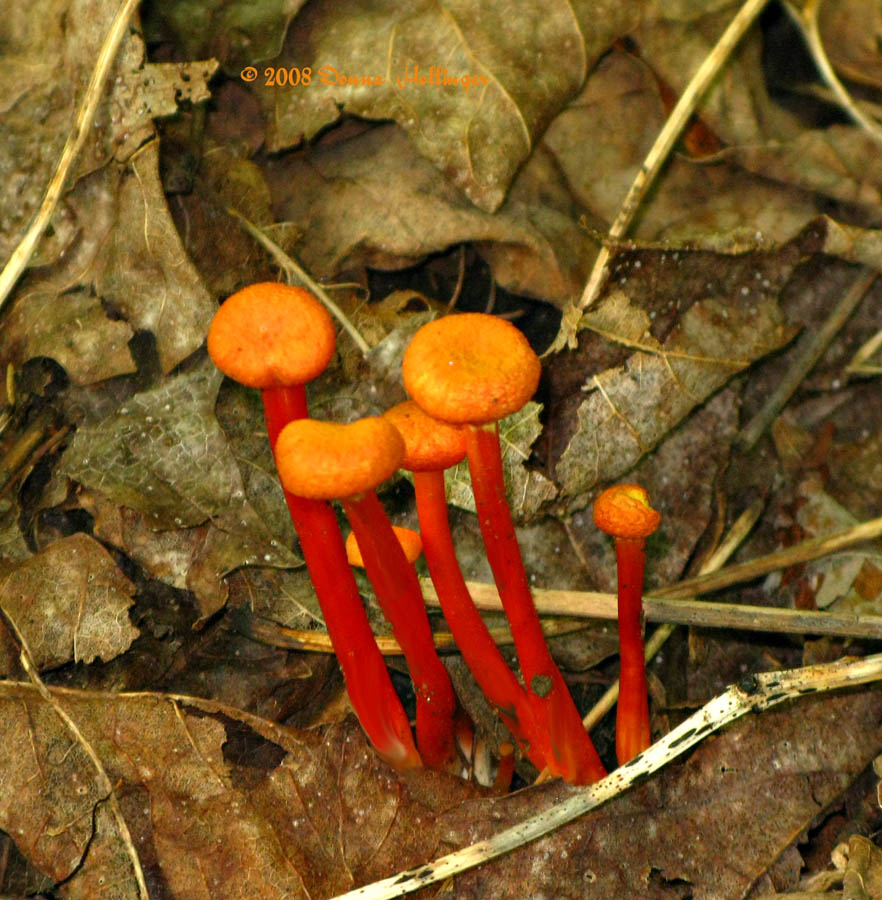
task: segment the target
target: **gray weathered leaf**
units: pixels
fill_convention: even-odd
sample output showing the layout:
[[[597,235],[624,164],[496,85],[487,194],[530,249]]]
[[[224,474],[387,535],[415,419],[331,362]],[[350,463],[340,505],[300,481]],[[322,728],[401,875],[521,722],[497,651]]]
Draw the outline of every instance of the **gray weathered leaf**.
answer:
[[[570,507],[584,506],[584,496],[594,485],[614,479],[625,472],[654,447],[683,418],[736,374],[760,357],[782,346],[792,335],[776,303],[764,300],[743,304],[712,299],[695,302],[680,319],[679,324],[661,344],[651,335],[648,315],[630,304],[628,296],[619,290],[582,316],[581,327],[595,332],[636,350],[623,367],[611,369],[590,378],[583,387],[588,395],[578,408],[578,427],[557,466],[556,473]]]
[[[518,412],[499,422],[500,444],[509,502],[514,518],[521,520],[529,520],[543,504],[556,496],[557,490],[553,483],[539,473],[528,469],[525,464],[531,453],[531,446],[543,429],[538,418],[542,408],[541,404],[531,402]],[[448,502],[471,512],[475,511],[467,460],[446,472]]]
[[[99,423],[81,427],[61,461],[61,469],[72,478],[123,505],[142,513],[152,528],[162,530],[191,527],[210,521],[219,533],[212,540],[224,544],[223,552],[214,550],[209,554],[220,574],[248,561],[282,565],[296,564],[296,559],[269,528],[284,518],[259,514],[251,503],[229,443],[214,416],[215,401],[222,376],[207,359],[191,371],[163,381],[159,386],[134,396],[114,414]],[[283,507],[281,490],[277,488],[277,504]]]

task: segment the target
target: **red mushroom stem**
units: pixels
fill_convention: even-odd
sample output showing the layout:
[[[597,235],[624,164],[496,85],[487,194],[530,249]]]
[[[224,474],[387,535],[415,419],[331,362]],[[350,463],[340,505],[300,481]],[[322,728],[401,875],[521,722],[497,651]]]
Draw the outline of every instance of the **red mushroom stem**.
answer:
[[[305,384],[325,369],[335,350],[335,330],[329,315],[316,298],[303,289],[276,283],[257,283],[244,288],[228,298],[215,315],[206,338],[209,354],[219,369],[241,384],[261,389],[268,435],[273,452],[281,430],[290,422],[308,417]],[[407,719],[369,625],[355,579],[347,561],[343,541],[333,509],[321,500],[310,500],[284,492],[302,550],[347,687],[354,711],[378,753],[395,767],[403,769],[421,765]]]
[[[416,730],[418,747],[425,764],[434,768],[444,768],[455,760],[454,723],[456,701],[449,675],[437,655],[415,567],[408,561],[374,490],[360,495],[341,499],[342,504],[357,540],[367,575],[373,586],[379,603],[408,662],[417,700]]]
[[[619,695],[617,708],[616,749],[618,762],[622,765],[650,746],[651,740],[642,620],[642,591],[645,556],[643,539],[616,538],[618,589],[618,622],[620,649]]]
[[[443,470],[413,471],[417,510],[427,566],[437,592],[442,611],[465,661],[485,696],[532,762],[540,770],[546,766],[548,759],[549,743],[543,731],[536,727],[532,708],[523,689],[507,665],[475,605],[466,585],[457,559],[449,525]]]
[[[415,569],[408,560],[376,495],[375,487],[397,471],[405,452],[403,440],[392,424],[380,418],[368,418],[346,425],[310,420],[293,421],[282,430],[276,448],[276,464],[284,487],[296,495],[321,499],[339,499],[348,517],[362,555],[364,566],[380,605],[407,660],[414,683],[417,702],[417,746],[426,765],[443,768],[455,760],[454,721],[456,702],[449,676],[438,656]]]
[[[385,760],[398,769],[419,767],[423,764],[414,744],[409,722],[392,684],[389,673],[365,614],[363,603],[346,556],[345,546],[333,508],[327,502],[299,497],[285,490],[285,496],[307,566],[346,685],[350,700],[370,741]]]
[[[662,515],[650,506],[648,492],[639,484],[618,484],[603,491],[594,502],[593,515],[596,526],[615,538],[618,584],[618,620],[620,655],[620,684],[616,724],[616,748],[619,765],[624,764],[650,746],[651,738],[642,626],[642,591],[645,561],[645,538],[656,530]]]
[[[334,510],[328,502],[297,496],[283,488],[285,498],[307,567],[346,686],[350,701],[369,740],[385,760],[399,770],[421,767],[422,761],[414,743],[408,719],[394,687],[365,613],[362,598],[348,561],[344,542]],[[262,390],[271,448],[274,452],[279,432],[290,422],[308,417],[304,386],[292,388],[272,388]]]
[[[263,388],[261,392],[263,403],[266,426],[271,448],[274,448],[279,434],[287,423],[308,417],[308,409],[305,385],[299,384],[280,387],[273,387]]]
[[[530,700],[538,723],[546,726],[550,741],[549,770],[573,783],[591,783],[605,776],[606,771],[585,729],[565,682],[547,647],[529,586],[506,497],[498,435],[498,426],[496,422],[481,426],[466,426],[467,455],[478,517],[489,561],[505,612],[509,622]]]

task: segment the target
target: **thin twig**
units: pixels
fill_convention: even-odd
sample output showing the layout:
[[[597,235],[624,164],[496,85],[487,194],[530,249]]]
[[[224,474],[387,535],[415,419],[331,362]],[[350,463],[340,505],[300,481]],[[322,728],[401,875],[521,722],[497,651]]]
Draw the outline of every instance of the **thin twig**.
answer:
[[[854,355],[845,370],[846,374],[878,374],[882,373],[882,365],[870,365],[867,362],[882,345],[882,329],[881,329],[862,345]]]
[[[800,29],[818,71],[832,92],[835,98],[848,115],[867,132],[878,141],[882,142],[882,130],[878,123],[864,113],[848,92],[836,74],[825,51],[818,26],[818,16],[821,0],[806,0],[801,10],[791,2],[785,2],[784,6],[793,21]]]
[[[458,270],[457,281],[452,295],[447,305],[447,311],[450,312],[455,306],[461,294],[464,282],[466,265],[465,264],[466,256],[465,249],[465,245],[461,243],[459,254]]]
[[[238,219],[246,231],[273,256],[279,266],[285,271],[289,282],[294,281],[301,283],[316,295],[349,335],[364,356],[371,351],[370,346],[339,306],[330,298],[322,286],[312,278],[308,272],[260,229],[234,208],[227,207],[226,211],[232,216]]]
[[[310,631],[287,628],[267,619],[250,614],[244,609],[237,609],[232,618],[233,626],[242,636],[267,645],[306,652],[314,652],[331,654],[335,652],[328,633],[323,631]],[[556,619],[547,619],[542,622],[542,630],[547,638],[582,631],[587,627],[584,619]],[[378,636],[374,639],[383,656],[399,656],[404,654],[394,636]],[[433,632],[434,647],[441,652],[458,652],[458,647],[451,632]],[[504,626],[487,629],[495,643],[501,646],[513,644],[510,630]]]
[[[643,601],[645,617],[650,621],[699,626],[800,634],[823,634],[847,637],[882,638],[882,616],[839,614],[824,612],[717,603],[689,599],[694,596],[719,590],[796,564],[813,560],[882,535],[882,516],[826,537],[810,539],[780,551],[647,593]],[[537,589],[533,593],[537,609],[542,614],[611,619],[617,618],[617,597],[611,593]],[[468,582],[470,593],[479,609],[498,611],[502,608],[495,585],[480,582]],[[422,586],[426,601],[438,606],[437,597],[429,580],[423,580]]]
[[[129,20],[140,0],[123,0],[106,36],[76,117],[75,123],[68,137],[39,209],[25,235],[18,245],[0,274],[0,309],[5,302],[18,279],[24,270],[50,222],[53,213],[62,195],[67,178],[91,130],[108,73],[114,61]]]
[[[579,789],[561,803],[487,839],[440,858],[428,864],[412,868],[380,881],[337,896],[334,900],[390,900],[447,879],[532,842],[556,830],[626,791],[639,779],[658,770],[715,731],[752,711],[759,711],[800,695],[838,689],[879,680],[882,676],[882,654],[857,661],[846,661],[749,676],[709,702],[700,710],[641,754],[594,785]]]
[[[725,31],[692,78],[663,126],[632,184],[608,233],[608,241],[615,243],[625,235],[644,197],[656,178],[679,136],[706,90],[716,76],[743,35],[766,5],[767,0],[746,0]],[[583,312],[597,299],[605,275],[610,253],[606,243],[600,249],[577,308]]]
[[[843,326],[878,276],[878,271],[863,268],[856,276],[849,288],[819,329],[806,331],[800,340],[793,363],[762,407],[738,435],[736,442],[743,451],[749,451],[786,404],[799,385],[819,360],[835,336]]]
[[[46,433],[51,425],[51,415],[45,412],[39,416],[25,429],[18,436],[0,460],[0,495],[15,475],[25,464],[30,456],[45,438]]]
[[[651,592],[651,597],[670,599],[687,597],[693,594],[703,594],[756,578],[774,571],[822,557],[864,541],[874,539],[882,535],[882,517],[878,517],[832,534],[806,540],[779,551],[722,569],[715,573],[684,580],[672,586]]]

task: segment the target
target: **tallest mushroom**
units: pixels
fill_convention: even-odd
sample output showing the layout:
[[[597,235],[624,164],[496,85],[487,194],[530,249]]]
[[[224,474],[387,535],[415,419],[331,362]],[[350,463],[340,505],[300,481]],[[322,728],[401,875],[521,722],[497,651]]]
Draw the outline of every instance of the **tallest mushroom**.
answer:
[[[537,725],[546,729],[550,744],[548,768],[573,783],[590,783],[606,775],[604,768],[584,728],[562,676],[547,647],[529,587],[506,497],[498,435],[498,420],[522,408],[537,389],[541,370],[540,361],[521,332],[507,321],[483,313],[467,313],[440,318],[422,327],[414,336],[403,359],[403,384],[415,402],[429,415],[446,422],[465,426],[467,454],[478,517],[489,561],[509,624]]]

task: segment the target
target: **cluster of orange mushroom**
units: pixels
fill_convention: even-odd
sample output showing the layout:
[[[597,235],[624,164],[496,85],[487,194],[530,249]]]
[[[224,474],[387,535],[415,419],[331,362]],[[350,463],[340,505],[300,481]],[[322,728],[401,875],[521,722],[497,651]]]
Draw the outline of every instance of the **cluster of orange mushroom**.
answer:
[[[507,321],[485,314],[463,313],[434,320],[415,333],[403,359],[403,381],[411,399],[378,416],[343,425],[309,418],[304,385],[323,371],[335,351],[335,326],[322,305],[306,290],[281,284],[260,282],[235,293],[219,308],[208,333],[208,351],[218,368],[241,384],[261,389],[270,444],[306,565],[345,679],[351,704],[375,750],[395,768],[453,768],[457,758],[456,735],[467,729],[448,674],[438,656],[414,564],[421,547],[448,626],[474,678],[521,749],[535,766],[577,784],[595,782],[606,773],[542,633],[506,499],[497,422],[521,408],[536,392],[541,364],[521,332]],[[657,527],[659,517],[638,485],[620,485],[602,493],[594,510],[597,526],[616,536],[622,620],[621,692],[617,722],[617,752],[620,764],[649,746],[649,723],[641,628],[640,594],[643,576],[643,538]],[[459,566],[448,522],[444,470],[467,458],[479,521],[488,559],[512,633],[523,685],[509,668],[472,600]],[[350,564],[362,565],[408,664],[416,698],[416,741],[371,630]],[[375,489],[401,468],[412,471],[420,531],[417,543],[389,523]],[[340,502],[352,529],[348,554],[331,501]]]

